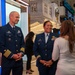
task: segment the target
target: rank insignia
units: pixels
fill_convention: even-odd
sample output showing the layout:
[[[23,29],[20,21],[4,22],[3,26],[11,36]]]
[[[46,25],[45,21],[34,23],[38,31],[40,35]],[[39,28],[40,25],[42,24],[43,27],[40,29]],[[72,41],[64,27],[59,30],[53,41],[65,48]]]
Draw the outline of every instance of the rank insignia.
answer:
[[[40,45],[40,43],[37,44]]]
[[[57,38],[54,36],[53,35],[51,40],[55,40]]]
[[[12,32],[8,31],[7,31],[8,34]]]
[[[9,41],[11,41],[11,38],[8,38]]]
[[[11,51],[7,49],[3,55],[7,58],[11,53]]]
[[[38,41],[42,41],[40,38]]]

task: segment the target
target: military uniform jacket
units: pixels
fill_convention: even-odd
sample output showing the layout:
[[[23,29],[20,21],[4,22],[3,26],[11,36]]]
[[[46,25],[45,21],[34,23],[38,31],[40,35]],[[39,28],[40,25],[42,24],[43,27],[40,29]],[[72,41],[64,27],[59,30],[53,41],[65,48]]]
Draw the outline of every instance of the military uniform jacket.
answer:
[[[1,34],[0,34],[0,52],[2,52],[2,58],[4,58],[5,60],[11,59],[11,58],[13,54],[20,53],[21,52],[24,53],[25,49],[24,49],[24,38],[23,38],[23,35],[21,29],[19,27],[15,26],[15,30],[13,30],[13,28],[9,25],[9,23],[1,28],[1,32],[0,32]],[[7,59],[6,59],[7,58]]]
[[[47,43],[45,43],[45,35],[46,34],[42,33],[37,35],[36,36],[33,48],[34,54],[36,57],[40,57],[40,59],[48,61],[48,60],[52,59],[52,54],[54,41],[56,37],[58,37],[56,34],[52,33],[50,33]],[[37,67],[40,63],[37,62]]]

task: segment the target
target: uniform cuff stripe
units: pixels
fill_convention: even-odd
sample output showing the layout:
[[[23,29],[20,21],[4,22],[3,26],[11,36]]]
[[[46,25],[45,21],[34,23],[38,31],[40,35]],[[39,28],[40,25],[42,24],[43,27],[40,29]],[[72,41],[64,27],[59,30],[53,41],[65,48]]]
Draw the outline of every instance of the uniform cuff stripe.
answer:
[[[3,55],[7,58],[11,53],[11,51],[10,50],[6,50],[6,51]]]

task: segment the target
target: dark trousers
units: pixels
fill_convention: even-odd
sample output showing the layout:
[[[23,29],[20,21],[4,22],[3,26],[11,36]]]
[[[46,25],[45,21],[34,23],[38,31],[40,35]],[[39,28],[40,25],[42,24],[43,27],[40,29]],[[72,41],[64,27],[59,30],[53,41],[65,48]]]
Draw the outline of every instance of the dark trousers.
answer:
[[[39,75],[55,75],[55,71],[57,70],[53,67],[47,67],[43,65],[38,67]]]
[[[31,63],[32,55],[28,54],[27,54],[27,61],[26,70],[27,70],[31,69]]]
[[[22,75],[23,70],[23,66],[22,61],[20,65],[20,62],[18,62],[16,63],[11,67],[11,66],[6,67],[8,66],[2,66],[2,70],[1,75],[10,75],[11,70],[12,71],[12,75]],[[9,63],[8,65],[10,65]]]

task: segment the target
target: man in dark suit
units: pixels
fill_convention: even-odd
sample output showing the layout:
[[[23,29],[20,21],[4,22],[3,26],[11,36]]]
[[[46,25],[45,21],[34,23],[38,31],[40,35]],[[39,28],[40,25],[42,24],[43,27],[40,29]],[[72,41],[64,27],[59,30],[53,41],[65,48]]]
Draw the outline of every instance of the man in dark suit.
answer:
[[[39,75],[55,75],[56,68],[57,62],[53,62],[55,63],[51,66],[50,67],[52,57],[52,53],[54,41],[57,36],[57,35],[51,32],[52,28],[52,25],[50,21],[48,21],[44,22],[44,26],[43,24],[44,29],[44,33],[43,33],[36,35],[36,36],[33,48],[34,54],[36,56],[37,60],[37,65],[39,73]]]
[[[1,75],[10,75],[11,70],[12,70],[12,74],[15,75],[22,75],[23,67],[23,62],[22,57],[25,51],[24,44],[24,40],[22,32],[20,28],[14,25],[18,23],[19,19],[19,13],[15,11],[12,11],[9,15],[9,23],[1,28],[0,41],[0,52],[2,52],[2,64],[1,62],[2,71]]]

